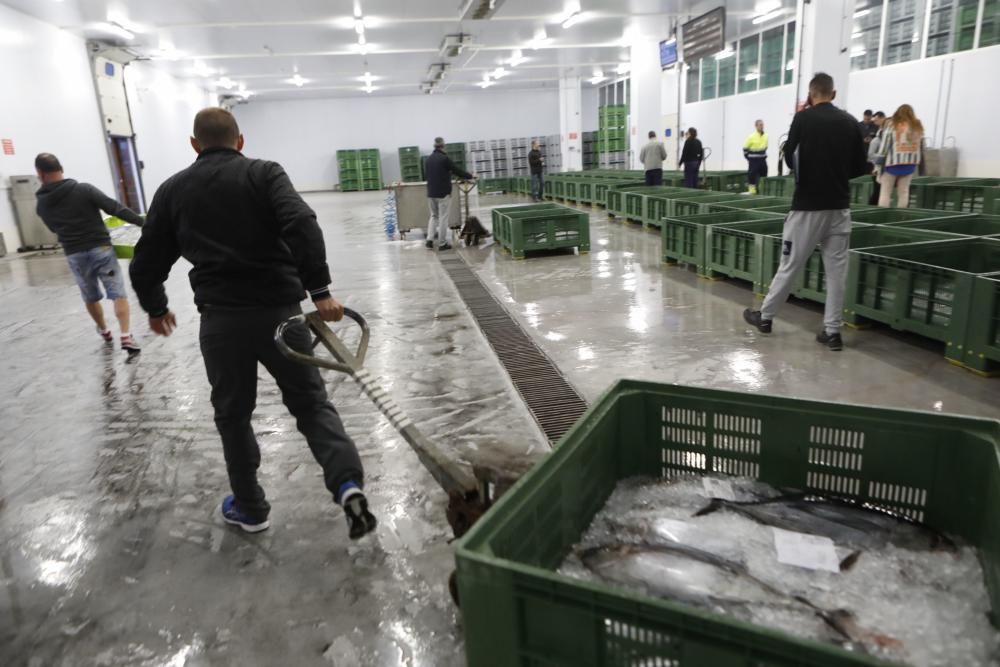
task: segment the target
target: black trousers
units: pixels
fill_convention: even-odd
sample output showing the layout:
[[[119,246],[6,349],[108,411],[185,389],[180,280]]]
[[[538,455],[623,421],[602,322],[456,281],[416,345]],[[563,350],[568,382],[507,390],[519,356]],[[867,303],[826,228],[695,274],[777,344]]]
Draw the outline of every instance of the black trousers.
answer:
[[[645,170],[645,185],[650,186],[663,185],[663,172],[662,167],[658,169]]]
[[[203,307],[200,330],[200,344],[209,381],[216,425],[221,436],[230,484],[239,509],[259,519],[267,518],[270,506],[256,477],[260,462],[260,450],[251,426],[251,417],[256,405],[258,361],[275,378],[285,405],[296,420],[298,430],[304,435],[315,458],[322,468],[326,487],[336,497],[340,485],[350,480],[362,485],[363,469],[355,444],[346,433],[338,413],[330,402],[318,369],[288,360],[278,350],[273,339],[276,328],[280,322],[302,312],[297,305],[240,310]],[[312,338],[306,325],[298,325],[286,331],[286,339],[293,349],[310,354]]]
[[[768,167],[766,158],[760,158],[752,157],[748,159],[748,184],[756,186],[758,184],[761,177],[766,177],[768,173]]]
[[[691,188],[698,188],[699,172],[701,162],[697,160],[684,162],[684,187]]]

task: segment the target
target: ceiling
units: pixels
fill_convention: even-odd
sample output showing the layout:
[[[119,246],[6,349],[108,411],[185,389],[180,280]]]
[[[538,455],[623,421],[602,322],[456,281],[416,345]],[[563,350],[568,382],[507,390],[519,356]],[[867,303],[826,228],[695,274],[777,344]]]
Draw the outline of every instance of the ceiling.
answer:
[[[508,73],[493,81],[497,89],[557,87],[560,74],[573,73],[590,80],[597,70],[610,77],[628,56],[628,46],[636,33],[667,39],[676,20],[682,22],[723,3],[727,10],[727,39],[749,29],[751,19],[763,5],[776,3],[763,0],[495,0],[497,8],[489,20],[462,20],[461,9],[470,1],[477,5],[484,0],[155,0],[0,0],[3,4],[86,37],[123,46],[136,55],[153,60],[158,67],[223,94],[242,88],[253,93],[250,99],[285,99],[418,93],[433,63],[448,63],[448,72],[435,87],[435,92],[480,90],[484,77],[502,66]],[[446,35],[467,34],[464,49],[452,58],[439,55]],[[130,39],[108,32],[108,22],[116,23],[134,34]],[[560,23],[572,10],[579,10],[578,22],[565,28]],[[365,47],[360,46],[356,16],[362,16]],[[548,40],[533,49],[528,46],[543,30]],[[512,67],[509,61],[519,48],[524,61]],[[795,0],[781,0],[785,8],[794,8]]]

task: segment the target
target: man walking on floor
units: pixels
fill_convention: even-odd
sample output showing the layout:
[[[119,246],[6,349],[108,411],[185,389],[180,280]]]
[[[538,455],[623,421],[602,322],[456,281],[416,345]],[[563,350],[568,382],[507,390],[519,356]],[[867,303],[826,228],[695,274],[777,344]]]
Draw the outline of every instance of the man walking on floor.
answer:
[[[662,165],[667,156],[663,142],[656,140],[656,135],[655,131],[648,131],[648,143],[641,149],[639,159],[643,164],[645,171],[645,184],[648,186],[657,186],[663,184],[663,172]]]
[[[120,342],[122,349],[132,354],[141,351],[130,332],[130,310],[122,271],[112,244],[109,232],[100,214],[104,212],[138,226],[143,226],[143,219],[135,212],[109,197],[92,185],[65,178],[62,165],[56,156],[49,153],[40,153],[35,160],[36,174],[43,184],[36,194],[37,202],[36,211],[46,226],[57,235],[88,312],[106,343],[113,343],[113,335],[106,322],[102,306],[102,285],[108,299],[113,301],[114,312],[120,328]]]
[[[765,132],[763,120],[759,119],[755,121],[755,130],[747,139],[743,148],[744,155],[748,162],[748,191],[752,194],[757,194],[760,177],[766,177],[768,173],[767,160],[768,136]]]
[[[544,189],[544,165],[545,157],[540,150],[538,141],[536,140],[531,142],[531,149],[528,154],[528,159],[531,181],[531,195],[533,201],[538,202],[543,201]]]
[[[771,333],[773,319],[790,294],[794,280],[818,245],[821,251],[826,280],[826,299],[823,330],[817,336],[816,341],[834,350],[842,350],[841,328],[851,226],[849,180],[866,173],[866,152],[859,125],[855,119],[831,104],[836,95],[832,76],[818,72],[810,82],[807,107],[794,116],[785,148],[786,160],[795,177],[796,185],[791,210],[784,222],[780,263],[760,312],[748,309],[743,312],[744,320],[765,335]]]
[[[324,241],[314,213],[295,190],[280,164],[244,157],[240,152],[244,141],[233,115],[222,108],[207,108],[196,114],[191,145],[199,155],[192,165],[171,177],[157,190],[130,269],[133,286],[156,334],[168,336],[177,325],[163,286],[172,266],[181,255],[194,266],[189,275],[201,318],[200,344],[211,389],[211,397],[233,494],[222,500],[223,521],[254,533],[268,528],[270,507],[256,477],[261,454],[250,423],[256,400],[258,361],[275,378],[284,402],[323,470],[325,485],[346,514],[351,539],[358,539],[376,527],[363,490],[363,469],[357,450],[329,399],[317,368],[285,359],[272,340],[278,324],[302,312],[300,303],[308,293],[324,321],[340,321],[344,308],[331,296]],[[303,323],[286,330],[286,341],[296,350],[311,355],[311,335]]]
[[[434,248],[435,235],[438,241],[438,250],[443,251],[453,248],[448,242],[449,216],[452,199],[452,175],[469,180],[475,180],[472,175],[455,165],[445,151],[445,140],[438,136],[434,141],[434,150],[427,160],[425,167],[425,176],[427,183],[427,193],[431,217],[429,222],[426,245],[427,248]]]

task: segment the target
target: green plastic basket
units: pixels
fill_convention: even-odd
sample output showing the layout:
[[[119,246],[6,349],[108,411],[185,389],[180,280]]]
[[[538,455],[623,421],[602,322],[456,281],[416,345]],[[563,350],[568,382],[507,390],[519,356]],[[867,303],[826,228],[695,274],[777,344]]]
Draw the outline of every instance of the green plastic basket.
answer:
[[[638,475],[655,477],[715,473],[748,475],[780,488],[798,488],[886,508],[961,537],[979,549],[992,606],[1000,604],[1000,525],[989,510],[1000,502],[1000,421],[870,407],[622,380],[613,385],[567,434],[549,457],[522,478],[458,543],[455,557],[468,666],[622,667],[627,666],[696,667],[872,667],[886,663],[826,644],[802,639],[685,605],[598,583],[562,576],[555,571],[621,480]]]
[[[896,208],[870,208],[868,209],[854,209],[851,216],[853,221],[871,224],[887,224],[952,218],[962,215],[961,213],[951,213],[934,210],[917,209],[909,208],[904,209]]]
[[[971,370],[995,376],[1000,370],[1000,273],[990,275],[978,276],[973,280],[973,291],[971,311],[973,315],[968,323],[962,353],[961,365]]]
[[[708,245],[708,230],[710,226],[728,223],[755,221],[767,221],[781,223],[782,217],[778,215],[745,210],[731,211],[661,219],[661,248],[663,261],[668,264],[677,263],[684,263],[695,267],[699,275],[709,277],[713,275],[709,268]]]
[[[940,231],[972,236],[989,236],[1000,235],[1000,215],[992,215],[976,214],[974,215],[893,223],[893,226]]]

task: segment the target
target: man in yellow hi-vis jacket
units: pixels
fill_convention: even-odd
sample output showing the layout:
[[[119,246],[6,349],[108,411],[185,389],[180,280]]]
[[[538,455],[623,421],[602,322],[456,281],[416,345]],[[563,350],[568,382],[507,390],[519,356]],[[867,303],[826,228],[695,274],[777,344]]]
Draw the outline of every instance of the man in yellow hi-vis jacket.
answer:
[[[766,159],[768,143],[768,136],[764,131],[764,121],[759,119],[755,123],[755,130],[747,139],[743,148],[744,154],[748,162],[748,177],[749,191],[752,195],[757,193],[757,187],[760,177],[767,177],[768,169]]]

